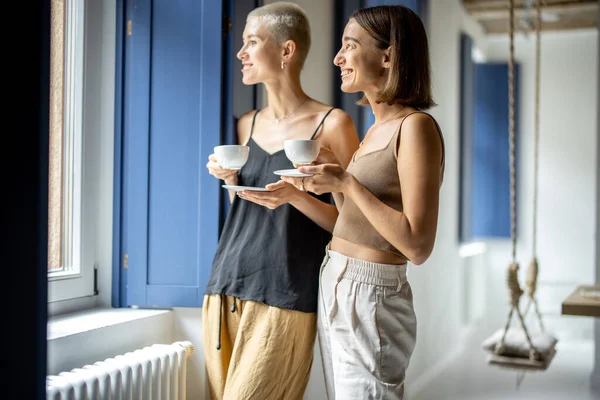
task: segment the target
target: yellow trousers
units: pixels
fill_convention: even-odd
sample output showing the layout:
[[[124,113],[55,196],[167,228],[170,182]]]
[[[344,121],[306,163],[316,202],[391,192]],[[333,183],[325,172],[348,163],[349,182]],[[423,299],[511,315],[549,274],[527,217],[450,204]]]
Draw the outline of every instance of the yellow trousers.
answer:
[[[308,382],[313,358],[313,350],[316,334],[316,313],[308,313],[269,306],[263,303],[240,300],[229,296],[213,295],[206,295],[204,299],[203,312],[203,338],[210,395],[212,400],[301,400]]]

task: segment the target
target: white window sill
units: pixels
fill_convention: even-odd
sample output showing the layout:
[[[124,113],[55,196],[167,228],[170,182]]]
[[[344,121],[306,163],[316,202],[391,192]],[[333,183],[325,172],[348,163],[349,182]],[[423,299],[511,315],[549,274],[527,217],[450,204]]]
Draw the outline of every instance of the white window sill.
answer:
[[[477,255],[484,254],[487,250],[487,246],[485,242],[477,241],[479,242],[473,242],[463,243],[459,245],[459,257],[464,258],[472,257]]]
[[[104,308],[100,309],[92,309],[53,317],[48,320],[47,331],[47,341],[62,338],[87,332],[111,326],[151,317],[172,312],[170,309],[139,309],[117,308]]]

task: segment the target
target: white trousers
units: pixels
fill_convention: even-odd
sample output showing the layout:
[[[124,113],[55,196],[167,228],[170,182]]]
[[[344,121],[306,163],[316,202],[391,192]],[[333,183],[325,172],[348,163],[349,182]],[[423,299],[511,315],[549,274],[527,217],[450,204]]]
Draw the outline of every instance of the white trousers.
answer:
[[[318,322],[318,332],[328,400],[372,399],[401,400],[404,395],[405,373],[416,342],[416,319],[413,307],[412,290],[406,279],[406,265],[393,265],[373,263],[362,260],[350,258],[327,249],[320,275]]]

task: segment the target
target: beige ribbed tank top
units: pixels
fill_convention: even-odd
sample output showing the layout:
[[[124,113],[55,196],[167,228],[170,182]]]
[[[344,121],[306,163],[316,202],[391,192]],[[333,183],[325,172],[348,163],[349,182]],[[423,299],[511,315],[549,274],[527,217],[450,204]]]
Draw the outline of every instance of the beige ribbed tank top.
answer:
[[[403,212],[402,196],[397,167],[397,154],[401,130],[403,121],[411,114],[424,112],[418,111],[407,115],[402,120],[397,131],[392,137],[385,148],[362,155],[356,159],[354,155],[347,169],[355,178],[375,196],[386,205],[398,211]],[[406,258],[401,252],[380,235],[355,203],[349,197],[344,197],[344,201],[334,228],[333,235],[351,242],[390,252]],[[443,180],[445,161],[445,155],[444,142],[440,127],[435,120],[430,116],[434,120],[442,141],[442,161],[440,167],[441,179]]]

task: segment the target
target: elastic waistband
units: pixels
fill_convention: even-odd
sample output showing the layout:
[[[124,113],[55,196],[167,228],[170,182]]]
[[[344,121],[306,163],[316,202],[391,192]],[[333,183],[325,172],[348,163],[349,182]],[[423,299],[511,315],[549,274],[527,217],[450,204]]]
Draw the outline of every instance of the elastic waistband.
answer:
[[[327,256],[335,263],[345,266],[343,277],[355,281],[379,286],[394,287],[398,287],[407,282],[406,274],[407,264],[400,264],[400,265],[376,263],[349,257],[335,251],[327,250]]]

